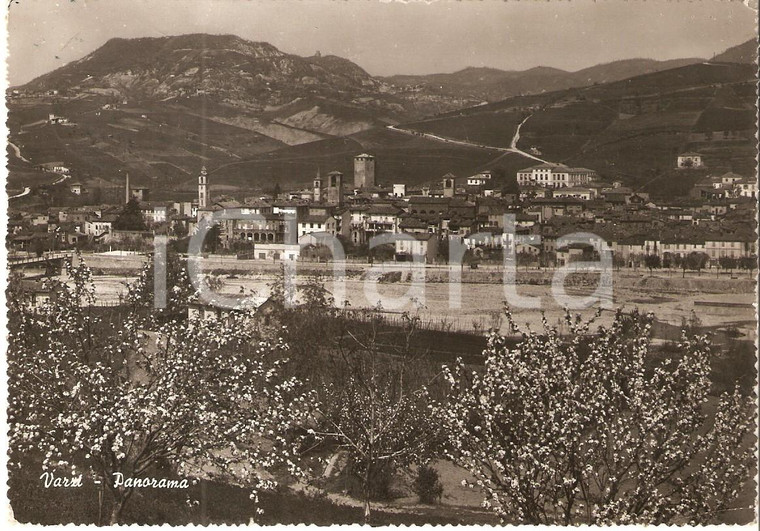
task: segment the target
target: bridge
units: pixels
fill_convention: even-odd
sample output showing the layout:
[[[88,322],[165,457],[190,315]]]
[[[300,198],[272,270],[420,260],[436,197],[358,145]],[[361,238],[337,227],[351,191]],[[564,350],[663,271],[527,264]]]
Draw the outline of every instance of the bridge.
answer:
[[[16,256],[8,256],[7,264],[9,269],[22,269],[28,267],[43,266],[47,269],[53,268],[61,270],[64,260],[73,256],[72,252],[49,252],[38,256],[34,255]]]

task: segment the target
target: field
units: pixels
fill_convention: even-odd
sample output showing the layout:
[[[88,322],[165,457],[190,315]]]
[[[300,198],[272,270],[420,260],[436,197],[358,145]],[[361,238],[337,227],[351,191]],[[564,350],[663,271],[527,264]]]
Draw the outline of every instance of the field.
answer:
[[[503,303],[510,300],[502,284],[503,272],[499,267],[489,266],[461,272],[462,284],[450,284],[448,267],[426,267],[426,282],[419,286],[412,286],[408,280],[411,271],[408,264],[374,264],[371,274],[367,264],[351,263],[346,266],[346,275],[333,280],[330,276],[332,266],[313,264],[299,265],[297,282],[304,282],[311,274],[325,274],[325,286],[337,300],[348,300],[351,308],[375,308],[379,296],[385,310],[394,312],[409,311],[417,313],[427,326],[437,329],[479,333],[493,327],[498,328],[505,326],[502,316]],[[613,273],[613,296],[611,307],[603,312],[600,323],[609,324],[617,307],[654,312],[662,326],[662,338],[672,339],[670,327],[678,327],[697,313],[704,326],[715,328],[736,327],[748,340],[757,337],[752,307],[754,284],[751,278],[743,274],[732,279],[728,274],[717,278],[713,272],[690,273],[683,279],[679,271],[661,271],[654,275],[644,271],[625,270]],[[542,310],[552,325],[562,326],[565,307],[553,298],[550,284],[553,271],[519,270],[516,292],[523,297],[541,297],[541,309],[513,308],[519,325],[527,324],[533,329],[541,327]],[[222,271],[223,293],[234,294],[244,291],[262,297],[269,293],[269,286],[275,278],[276,264],[263,261],[209,260],[204,263],[204,269]],[[89,266],[103,274],[94,276],[97,292],[104,301],[115,302],[142,263],[135,258],[109,258],[94,256],[85,258]],[[365,282],[366,278],[376,279],[380,275],[401,269],[403,282]],[[575,297],[587,296],[592,288],[568,285],[568,294]],[[745,302],[745,307],[723,306],[724,302]],[[584,310],[590,316],[594,310]]]
[[[518,124],[528,115],[526,113],[518,112],[501,111],[500,112],[474,113],[453,115],[442,118],[404,124],[405,129],[438,135],[443,137],[457,139],[484,145],[509,148]]]
[[[319,168],[323,175],[332,170],[342,171],[347,177],[346,185],[352,186],[353,156],[366,151],[377,157],[376,176],[378,183],[390,184],[399,182],[414,185],[431,182],[438,184],[443,175],[450,172],[461,177],[473,174],[483,169],[506,169],[513,176],[516,170],[530,165],[531,161],[518,155],[509,154],[505,156],[490,150],[453,145],[392,131],[383,127],[367,130],[347,137],[331,139],[289,147],[248,160],[229,164],[219,168],[213,174],[218,180],[246,188],[272,186],[276,181],[283,185],[309,185]]]
[[[633,187],[656,193],[660,188],[645,186],[656,177],[666,178],[665,171],[673,167],[678,153],[691,150],[703,152],[709,168],[715,172],[734,171],[741,174],[751,174],[754,170],[754,144],[748,140],[727,142],[717,137],[711,142],[694,142],[689,134],[696,132],[744,131],[754,129],[754,74],[749,65],[727,64],[695,64],[645,75],[617,82],[530,96],[515,97],[504,101],[446,114],[432,120],[402,124],[403,128],[415,129],[457,139],[503,145],[510,123],[499,121],[503,111],[515,117],[527,112],[531,115],[522,128],[518,147],[524,150],[534,146],[540,150],[544,159],[594,169],[604,177],[620,178]],[[666,189],[665,194],[689,192],[687,186]]]

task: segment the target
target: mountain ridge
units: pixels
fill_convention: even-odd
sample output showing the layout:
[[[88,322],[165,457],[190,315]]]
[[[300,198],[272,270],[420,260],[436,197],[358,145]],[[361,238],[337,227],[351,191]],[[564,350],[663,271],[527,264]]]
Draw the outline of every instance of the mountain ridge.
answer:
[[[703,62],[703,58],[687,58],[662,61],[642,58],[632,58],[613,61],[596,65],[572,72],[552,67],[538,66],[523,70],[504,70],[488,67],[468,67],[449,74],[406,75],[391,76],[383,78],[390,83],[406,87],[416,87],[418,91],[427,89],[432,92],[460,96],[467,94],[491,102],[499,101],[510,97],[594,85],[592,84],[618,81],[640,75]]]

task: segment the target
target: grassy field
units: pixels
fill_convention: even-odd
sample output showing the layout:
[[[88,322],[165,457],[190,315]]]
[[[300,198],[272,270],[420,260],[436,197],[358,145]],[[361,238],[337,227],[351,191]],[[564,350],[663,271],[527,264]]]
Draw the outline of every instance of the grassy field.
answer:
[[[525,117],[527,113],[502,111],[501,112],[471,113],[448,116],[444,118],[415,122],[404,124],[404,129],[422,132],[484,145],[500,147],[510,147],[511,141],[518,125]]]
[[[323,176],[329,171],[336,170],[344,173],[346,186],[352,186],[353,168],[353,156],[365,151],[376,156],[376,178],[379,183],[390,184],[400,182],[415,185],[431,182],[438,184],[443,175],[450,172],[460,177],[465,177],[483,169],[506,169],[513,178],[515,170],[528,166],[532,161],[511,153],[507,156],[487,150],[447,144],[396,132],[380,127],[361,132],[347,137],[331,139],[289,147],[248,160],[229,164],[219,168],[211,174],[220,180],[240,187],[271,187],[276,181],[283,185],[309,185],[319,168]]]

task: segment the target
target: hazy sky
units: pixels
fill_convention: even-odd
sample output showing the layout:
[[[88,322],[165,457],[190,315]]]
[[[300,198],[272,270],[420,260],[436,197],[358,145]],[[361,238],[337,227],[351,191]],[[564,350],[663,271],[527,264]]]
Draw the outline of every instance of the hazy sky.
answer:
[[[89,53],[113,37],[157,36],[199,32],[236,34],[246,39],[269,42],[283,51],[300,55],[311,55],[317,50],[351,59],[373,75],[450,72],[469,66],[483,66],[519,70],[541,65],[573,70],[617,59],[643,57],[659,59],[706,57],[747,40],[756,34],[756,10],[748,8],[740,0],[560,0],[484,1],[300,0],[14,0],[9,9],[9,82],[15,86]],[[758,0],[744,0],[756,6]]]

